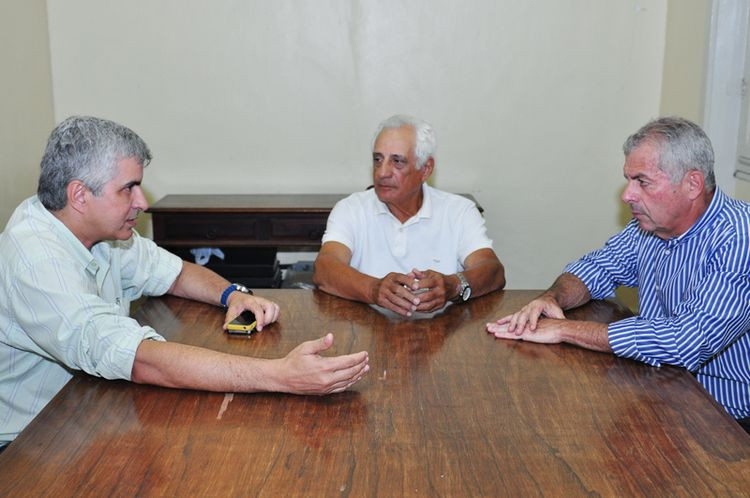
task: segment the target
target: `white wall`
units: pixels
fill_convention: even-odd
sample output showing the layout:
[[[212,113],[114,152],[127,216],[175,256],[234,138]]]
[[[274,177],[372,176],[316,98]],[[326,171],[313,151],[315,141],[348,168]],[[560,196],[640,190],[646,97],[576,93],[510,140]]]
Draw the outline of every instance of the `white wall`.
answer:
[[[475,1],[429,0],[363,2],[350,0],[306,1],[173,0],[153,1],[48,0],[55,117],[58,121],[71,114],[95,114],[131,126],[150,144],[155,156],[144,180],[152,201],[170,193],[348,192],[370,184],[369,143],[378,121],[396,112],[418,115],[433,123],[438,134],[437,169],[433,185],[446,190],[473,193],[482,205],[496,249],[507,270],[509,288],[545,288],[568,261],[593,248],[621,227],[622,143],[626,136],[659,112],[666,27],[666,0],[618,1],[582,0]]]
[[[0,232],[4,228],[15,207],[25,198],[35,193],[39,170],[39,163],[46,140],[54,124],[52,101],[52,89],[47,29],[46,6],[44,0],[3,0],[0,4],[0,101],[0,169]]]

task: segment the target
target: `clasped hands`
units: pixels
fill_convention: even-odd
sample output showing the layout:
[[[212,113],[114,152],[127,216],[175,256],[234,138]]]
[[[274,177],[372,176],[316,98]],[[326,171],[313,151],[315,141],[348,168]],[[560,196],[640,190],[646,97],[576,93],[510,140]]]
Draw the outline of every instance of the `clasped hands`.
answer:
[[[392,272],[381,279],[375,281],[371,290],[371,297],[373,303],[404,316],[410,316],[415,312],[433,312],[443,307],[449,299],[452,291],[448,276],[433,270],[421,270],[413,269],[407,274]]]

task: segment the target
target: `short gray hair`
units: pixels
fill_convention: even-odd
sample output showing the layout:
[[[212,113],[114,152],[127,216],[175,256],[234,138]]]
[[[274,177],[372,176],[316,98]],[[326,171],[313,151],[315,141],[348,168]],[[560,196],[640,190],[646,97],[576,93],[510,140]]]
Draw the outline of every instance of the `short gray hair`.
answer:
[[[689,170],[698,170],[703,174],[705,190],[709,192],[715,190],[714,161],[714,153],[710,140],[702,129],[696,124],[686,119],[679,117],[662,117],[649,122],[628,138],[623,145],[623,151],[627,157],[637,147],[646,141],[658,147],[660,156],[658,163],[659,168],[667,174],[673,184],[678,183]]]
[[[129,128],[108,120],[89,116],[72,116],[61,122],[51,133],[41,162],[41,170],[37,193],[41,202],[48,210],[55,211],[63,209],[67,203],[67,185],[74,180],[79,180],[98,196],[106,184],[114,178],[118,161],[128,158],[136,158],[145,168],[152,157],[149,149],[143,140]]]
[[[378,137],[384,129],[396,129],[405,126],[411,127],[415,132],[416,141],[415,146],[415,153],[417,160],[416,169],[420,169],[430,157],[434,158],[436,149],[436,142],[435,133],[431,125],[425,121],[411,116],[403,115],[394,115],[381,122],[377,129],[372,142],[373,147]]]

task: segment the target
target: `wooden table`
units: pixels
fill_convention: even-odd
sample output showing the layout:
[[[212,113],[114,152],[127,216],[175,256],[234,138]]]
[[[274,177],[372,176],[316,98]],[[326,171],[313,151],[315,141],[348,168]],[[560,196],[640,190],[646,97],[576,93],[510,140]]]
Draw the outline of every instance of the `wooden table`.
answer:
[[[335,334],[334,354],[369,350],[371,372],[350,391],[326,397],[306,397],[278,394],[227,394],[173,390],[77,375],[0,457],[0,496],[42,495],[59,496],[337,496],[411,496],[740,495],[750,493],[750,439],[686,371],[670,367],[657,368],[565,345],[551,346],[496,340],[484,332],[485,321],[517,309],[537,293],[530,291],[501,291],[463,305],[451,306],[442,316],[420,321],[389,319],[368,306],[335,298],[317,291],[265,290],[258,293],[281,302],[283,312],[279,323],[250,338],[229,337],[219,330],[223,315],[220,309],[172,297],[148,300],[137,312],[138,320],[154,326],[169,339],[239,354],[280,357],[301,341],[316,338],[329,331]],[[625,309],[600,301],[570,314],[609,322],[623,315]]]

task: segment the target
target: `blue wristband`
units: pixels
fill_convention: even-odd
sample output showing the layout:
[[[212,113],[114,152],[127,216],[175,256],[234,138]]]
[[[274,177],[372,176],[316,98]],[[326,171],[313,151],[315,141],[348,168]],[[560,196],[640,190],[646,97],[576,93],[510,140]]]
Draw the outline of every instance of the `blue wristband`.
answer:
[[[223,307],[227,307],[227,301],[230,294],[235,291],[238,291],[252,295],[253,293],[248,289],[244,286],[240,284],[232,283],[224,290],[220,298],[220,302]]]

